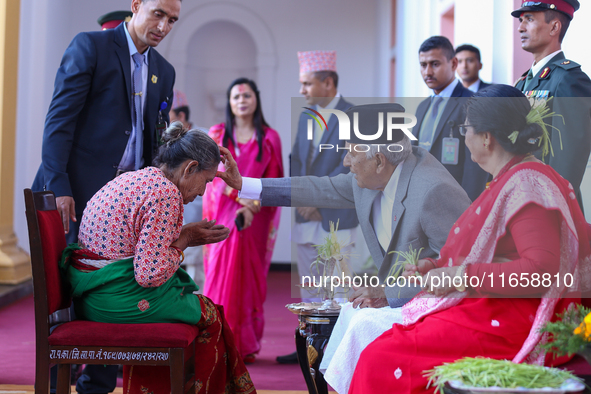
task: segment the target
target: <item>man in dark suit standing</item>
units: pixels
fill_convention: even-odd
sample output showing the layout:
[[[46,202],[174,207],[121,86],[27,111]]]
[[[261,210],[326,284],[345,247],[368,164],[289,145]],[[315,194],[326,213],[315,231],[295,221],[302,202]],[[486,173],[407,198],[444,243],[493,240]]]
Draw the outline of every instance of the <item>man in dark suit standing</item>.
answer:
[[[33,185],[33,190],[52,190],[56,196],[58,210],[62,218],[68,242],[77,242],[78,225],[87,202],[99,189],[120,173],[137,169],[151,164],[153,155],[157,149],[159,135],[156,124],[163,126],[168,119],[175,78],[174,68],[154,49],[168,34],[179,17],[182,0],[131,0],[132,19],[112,29],[78,34],[66,50],[56,76],[53,97],[46,117],[42,150],[42,162]],[[87,367],[77,385],[77,391],[82,394],[99,394],[112,391],[116,384],[117,366],[104,367],[96,365]],[[212,229],[213,223],[200,223],[194,231],[202,235],[204,243],[226,238],[229,231],[222,226]]]
[[[154,49],[168,34],[179,17],[182,0],[133,0],[131,4],[132,17],[130,21],[110,30],[80,33],[73,40],[65,52],[56,76],[54,94],[47,114],[43,138],[42,162],[33,185],[33,190],[51,190],[56,194],[58,207],[69,242],[76,242],[78,225],[87,201],[104,185],[122,172],[135,170],[151,164],[153,156],[158,146],[159,128],[165,126],[172,99],[175,76],[174,68]],[[203,223],[199,230],[210,229],[213,223]],[[228,229],[216,229],[226,234]]]
[[[554,155],[545,156],[545,161],[551,165],[557,172],[571,183],[582,207],[580,188],[591,150],[591,120],[590,116],[591,102],[591,80],[581,69],[580,65],[566,58],[561,48],[561,44],[575,12],[580,6],[578,0],[546,0],[538,2],[524,2],[521,8],[512,12],[512,16],[520,20],[519,28],[522,49],[533,54],[534,61],[530,70],[526,71],[516,83],[516,87],[524,92],[527,97],[546,99],[553,98],[549,103],[555,113],[559,115],[552,118],[552,128],[549,128]]]
[[[172,99],[175,76],[174,68],[154,49],[168,33],[179,16],[181,0],[132,0],[133,19],[111,30],[81,33],[76,36],[66,50],[56,76],[54,93],[46,118],[42,151],[42,162],[33,186],[36,190],[48,189],[56,194],[58,207],[70,242],[77,238],[77,227],[87,201],[103,186],[120,172],[137,169],[150,164],[157,145],[156,124],[160,119],[168,120],[169,105]],[[140,116],[136,117],[136,100],[139,96]],[[142,152],[137,163],[136,149]],[[134,87],[137,75],[140,86]]]
[[[307,127],[312,111],[306,110],[300,114],[295,142],[291,152],[290,169],[291,176],[315,175],[320,176],[331,176],[349,172],[343,165],[343,159],[346,153],[344,150],[319,153],[319,144],[339,145],[337,116],[331,115],[324,115],[328,127],[313,122],[313,139],[308,139]],[[354,210],[338,209],[324,209],[300,207],[296,209],[296,223],[292,231],[292,240],[297,246],[299,275],[311,275],[310,266],[317,256],[317,250],[313,245],[321,244],[330,231],[329,222],[339,223],[337,234],[344,244],[354,243],[355,229],[358,223]],[[304,96],[309,107],[314,110],[331,109],[345,111],[353,105],[345,100],[338,91],[338,75],[336,71],[336,51],[310,51],[297,53],[300,66],[300,93]],[[319,296],[302,289],[302,301],[308,301]]]
[[[481,57],[480,51],[476,46],[465,44],[456,48],[455,53],[458,60],[458,65],[457,72],[460,77],[463,86],[475,93],[476,92],[490,86],[491,84],[483,82],[479,77],[479,72],[482,68]]]
[[[472,91],[465,88],[455,76],[458,63],[453,46],[446,37],[434,36],[423,42],[419,50],[419,57],[421,74],[426,84],[433,92],[433,96],[420,103],[416,111],[417,123],[412,132],[418,139],[418,145],[426,149],[441,162],[467,193],[473,202],[484,189],[488,176],[478,165],[471,160],[471,155],[465,144],[465,138],[460,135],[458,126],[464,123],[465,119],[463,108],[466,99],[473,95]]]
[[[334,209],[307,207],[297,207],[295,216],[296,222],[292,230],[292,240],[297,246],[297,263],[299,276],[317,276],[319,272],[312,272],[310,267],[318,254],[314,246],[322,243],[330,231],[329,222],[338,223],[337,237],[345,244],[352,244],[355,239],[358,220],[354,209]],[[323,152],[319,155],[319,144],[339,145],[338,123],[335,115],[324,115],[327,127],[313,123],[313,139],[307,139],[308,120],[312,120],[311,115],[318,116],[311,111],[306,110],[300,114],[297,132],[290,160],[290,176],[314,175],[319,176],[335,176],[341,173],[349,173],[348,169],[342,163],[347,150]],[[309,108],[315,111],[324,109],[345,111],[353,105],[345,100],[338,91],[338,75],[336,71],[336,51],[317,51],[297,52],[300,68],[300,92],[305,98]],[[279,363],[297,363],[297,355],[293,353],[288,355],[276,357]],[[301,288],[302,301],[313,301],[320,296]]]

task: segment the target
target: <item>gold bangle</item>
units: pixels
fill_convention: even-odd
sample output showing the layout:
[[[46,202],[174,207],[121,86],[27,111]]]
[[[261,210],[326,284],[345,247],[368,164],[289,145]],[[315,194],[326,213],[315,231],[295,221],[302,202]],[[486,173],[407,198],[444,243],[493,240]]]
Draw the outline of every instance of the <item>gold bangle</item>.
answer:
[[[180,257],[181,257],[180,263],[182,263],[183,262],[185,258],[184,251],[179,248],[175,246],[170,246],[174,249],[180,253]]]

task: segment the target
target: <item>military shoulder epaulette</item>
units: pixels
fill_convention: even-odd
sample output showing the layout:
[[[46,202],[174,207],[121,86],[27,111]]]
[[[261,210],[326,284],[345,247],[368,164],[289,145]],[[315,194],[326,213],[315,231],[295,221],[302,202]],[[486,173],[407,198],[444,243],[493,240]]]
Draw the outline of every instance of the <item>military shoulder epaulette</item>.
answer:
[[[563,59],[556,61],[553,63],[560,67],[567,70],[574,68],[580,67],[580,64],[577,63],[573,61],[566,59]]]

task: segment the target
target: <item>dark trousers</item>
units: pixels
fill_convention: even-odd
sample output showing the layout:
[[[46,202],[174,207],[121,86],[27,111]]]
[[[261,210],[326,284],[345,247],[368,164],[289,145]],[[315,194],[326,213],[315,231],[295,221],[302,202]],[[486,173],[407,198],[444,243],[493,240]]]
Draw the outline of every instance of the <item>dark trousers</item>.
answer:
[[[118,365],[87,365],[76,384],[76,391],[80,394],[102,394],[112,392],[116,387],[117,379]],[[50,393],[55,394],[56,392],[57,370],[57,366],[53,366],[51,369],[50,378]]]

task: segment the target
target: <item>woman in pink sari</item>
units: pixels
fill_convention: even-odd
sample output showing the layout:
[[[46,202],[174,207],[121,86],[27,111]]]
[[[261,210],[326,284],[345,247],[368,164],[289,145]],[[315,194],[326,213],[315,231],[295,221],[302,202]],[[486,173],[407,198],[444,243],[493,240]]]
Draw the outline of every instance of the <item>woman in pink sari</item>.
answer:
[[[230,228],[230,236],[223,242],[206,246],[204,256],[205,279],[204,293],[216,303],[223,305],[226,317],[234,333],[236,344],[245,362],[254,362],[256,355],[260,350],[264,324],[263,304],[266,297],[266,281],[278,228],[280,211],[275,207],[260,207],[260,202],[238,198],[238,191],[227,186],[221,179],[217,178],[207,187],[203,204],[203,217],[216,219],[217,223]],[[241,78],[232,82],[227,92],[226,122],[211,127],[209,134],[218,144],[228,148],[237,162],[238,168],[243,175],[258,178],[283,177],[283,169],[280,138],[277,132],[268,126],[263,117],[258,90],[253,80]],[[243,218],[242,231],[237,227],[236,220],[239,216]]]
[[[446,276],[455,280],[438,286],[428,287],[402,308],[402,324],[396,324],[373,342],[362,352],[351,382],[349,393],[387,392],[406,393],[433,393],[433,388],[428,389],[424,371],[459,358],[480,356],[528,363],[557,365],[566,359],[554,360],[540,346],[545,340],[539,329],[571,304],[580,302],[582,293],[589,284],[590,248],[585,221],[571,185],[549,166],[536,159],[531,153],[548,142],[543,124],[545,103],[535,104],[532,108],[527,98],[515,88],[504,85],[494,85],[477,93],[468,103],[466,124],[460,126],[473,160],[493,176],[493,180],[453,226],[437,260],[427,259],[419,261],[418,267],[407,264],[405,273],[407,277],[418,272],[423,275],[423,287],[432,278]]]

